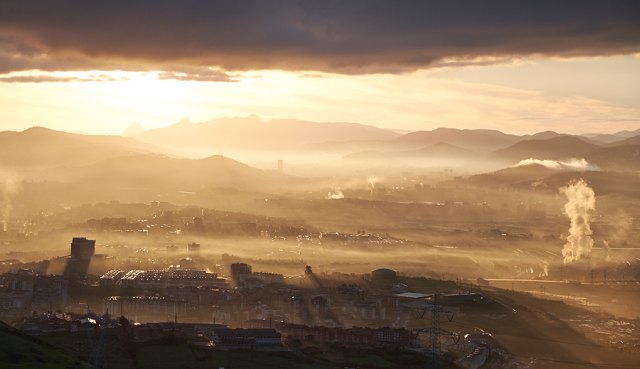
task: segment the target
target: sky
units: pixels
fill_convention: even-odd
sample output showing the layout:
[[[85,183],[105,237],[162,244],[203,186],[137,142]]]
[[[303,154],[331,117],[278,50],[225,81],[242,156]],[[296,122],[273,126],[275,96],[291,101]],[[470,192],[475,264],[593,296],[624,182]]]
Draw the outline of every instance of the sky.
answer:
[[[0,130],[22,130],[35,125],[69,131],[102,134],[118,134],[135,121],[147,128],[163,127],[187,117],[196,122],[223,117],[256,114],[265,119],[288,118],[333,122],[355,122],[399,130],[426,130],[441,127],[498,129],[509,133],[530,133],[547,130],[569,133],[613,132],[640,127],[640,1],[448,1],[306,0],[164,1],[160,0],[95,2],[60,0],[36,1],[6,0],[0,3]]]

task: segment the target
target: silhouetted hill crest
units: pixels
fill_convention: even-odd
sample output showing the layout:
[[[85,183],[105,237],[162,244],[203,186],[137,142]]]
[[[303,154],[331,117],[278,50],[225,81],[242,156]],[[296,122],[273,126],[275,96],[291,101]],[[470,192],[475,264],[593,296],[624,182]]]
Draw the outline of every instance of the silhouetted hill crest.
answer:
[[[583,157],[590,152],[600,148],[600,146],[593,144],[575,136],[564,135],[542,140],[524,140],[516,143],[504,149],[498,150],[492,153],[493,157],[514,162],[530,158],[541,159],[549,159],[556,160],[568,158],[578,158]]]

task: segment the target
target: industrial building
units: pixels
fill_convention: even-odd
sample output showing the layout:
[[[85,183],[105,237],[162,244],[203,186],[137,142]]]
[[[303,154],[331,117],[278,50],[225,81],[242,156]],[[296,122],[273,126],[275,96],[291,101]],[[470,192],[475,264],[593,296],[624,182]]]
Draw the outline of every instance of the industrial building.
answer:
[[[188,309],[188,305],[185,300],[156,296],[111,296],[104,301],[105,310],[110,314],[128,317],[134,317],[143,316],[149,319],[157,318],[167,320],[167,317],[179,316],[187,313]]]
[[[173,287],[212,287],[223,288],[227,286],[226,279],[217,277],[217,274],[199,270],[169,268],[161,270],[131,270],[126,272],[119,270],[111,270],[104,274],[100,279],[101,285],[119,285],[124,287],[162,289]]]
[[[72,240],[70,250],[70,256],[66,261],[64,274],[69,280],[74,281],[84,279],[87,275],[89,268],[89,266],[95,253],[95,240],[89,240],[84,237],[74,237]]]

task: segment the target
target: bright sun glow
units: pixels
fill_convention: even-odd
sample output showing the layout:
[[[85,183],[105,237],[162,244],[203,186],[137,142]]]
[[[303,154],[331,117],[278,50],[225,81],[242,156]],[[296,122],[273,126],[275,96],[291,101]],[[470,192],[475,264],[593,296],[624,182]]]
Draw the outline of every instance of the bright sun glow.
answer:
[[[516,133],[526,133],[550,129],[570,133],[629,129],[636,125],[640,110],[628,97],[639,91],[634,77],[621,79],[615,70],[623,70],[625,75],[640,62],[636,56],[610,59],[545,60],[458,69],[445,68],[400,74],[346,75],[315,72],[255,71],[232,74],[232,82],[208,82],[161,79],[161,72],[91,71],[46,72],[38,71],[16,72],[3,75],[0,79],[14,79],[28,83],[0,83],[0,105],[7,129],[16,129],[36,125],[86,132],[117,134],[135,121],[147,128],[162,127],[187,117],[196,122],[227,116],[259,115],[265,119],[294,118],[317,121],[342,121],[357,122],[398,129],[431,129],[443,126],[471,128],[481,121],[486,128],[500,129]],[[589,82],[579,79],[586,73],[608,76],[607,80]],[[557,70],[560,76],[557,84],[542,77]],[[503,75],[514,76],[508,79],[498,78]],[[565,86],[578,86],[568,91]]]

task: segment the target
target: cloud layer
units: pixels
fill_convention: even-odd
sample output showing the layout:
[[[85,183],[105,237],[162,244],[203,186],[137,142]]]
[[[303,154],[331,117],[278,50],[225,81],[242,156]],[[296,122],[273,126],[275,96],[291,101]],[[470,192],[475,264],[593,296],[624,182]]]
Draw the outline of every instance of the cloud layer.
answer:
[[[640,51],[640,23],[636,20],[640,11],[640,2],[581,0],[516,2],[512,1],[436,1],[329,0],[321,1],[303,0],[165,1],[161,0],[121,1],[116,0],[96,2],[63,0],[31,1],[9,0],[0,3],[0,73],[38,69],[46,71],[82,70],[161,70],[165,78],[222,81],[234,80],[225,72],[257,69],[310,70],[343,73],[398,72],[443,65],[484,64],[524,55],[573,56],[626,54]]]

